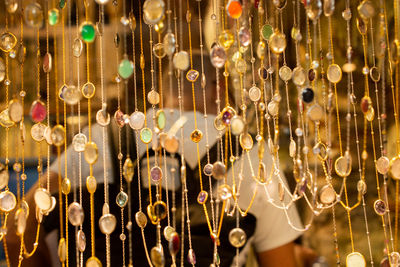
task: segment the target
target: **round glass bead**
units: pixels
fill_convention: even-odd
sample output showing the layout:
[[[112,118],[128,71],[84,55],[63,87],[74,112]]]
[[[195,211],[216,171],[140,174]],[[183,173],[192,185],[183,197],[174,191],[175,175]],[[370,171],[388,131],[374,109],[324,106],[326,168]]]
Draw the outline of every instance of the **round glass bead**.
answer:
[[[342,72],[340,66],[336,64],[330,64],[327,71],[327,77],[330,82],[335,83],[339,83],[342,78]]]
[[[161,59],[165,57],[166,53],[164,48],[164,44],[162,43],[158,43],[153,46],[153,52],[154,56],[158,58],[159,59]]]
[[[19,122],[22,120],[23,114],[23,107],[21,102],[16,99],[14,99],[9,102],[8,110],[9,118],[14,122]]]
[[[13,50],[17,43],[17,39],[14,34],[13,34],[10,32],[5,32],[0,35],[0,49],[5,52],[9,52]],[[2,60],[3,64],[5,63]],[[3,66],[2,67],[3,69]],[[4,67],[5,69],[5,66]]]
[[[165,260],[164,253],[162,247],[163,246],[156,246],[151,249],[150,254],[151,260],[154,266],[157,267],[161,267],[165,265]]]
[[[197,129],[195,130],[191,133],[190,138],[193,142],[197,143],[200,142],[203,136],[203,133],[199,130]]]
[[[279,70],[279,76],[282,80],[286,82],[287,81],[289,81],[292,77],[292,70],[287,66],[286,65],[282,66]]]
[[[260,100],[261,96],[261,91],[258,87],[254,86],[249,89],[249,96],[250,100],[254,102],[258,102]]]
[[[369,20],[371,18],[375,15],[375,9],[371,1],[369,0],[364,0],[358,5],[357,9],[359,14],[361,18],[365,20]]]
[[[37,123],[33,125],[31,129],[31,135],[32,139],[36,141],[36,142],[40,142],[44,140],[44,134],[46,127],[44,124],[40,123]]]
[[[272,52],[276,54],[280,54],[281,53],[285,50],[286,46],[286,39],[285,34],[284,34],[277,31],[270,36],[269,40],[269,44]]]
[[[91,22],[86,21],[81,24],[79,29],[80,35],[80,37],[84,42],[89,43],[93,42],[94,41],[96,36],[96,32],[95,27]]]
[[[246,27],[241,27],[238,34],[240,45],[243,47],[248,47],[250,45],[251,41],[251,34],[248,28]]]
[[[335,0],[324,0],[323,5],[323,7],[324,15],[328,17],[332,15],[335,9]]]
[[[98,157],[98,149],[96,143],[95,143],[91,141],[86,143],[84,153],[84,157],[87,163],[91,165],[95,163],[97,161]]]
[[[161,20],[164,15],[165,9],[165,4],[163,0],[146,0],[143,5],[143,19],[146,24],[150,24],[152,25],[156,24]]]
[[[16,12],[18,8],[18,0],[5,0],[5,4],[6,6],[7,12],[11,13],[11,14]]]
[[[276,101],[271,101],[268,103],[267,110],[268,108],[268,113],[272,116],[277,116],[279,112],[279,103]]]
[[[234,19],[239,19],[242,13],[242,6],[240,2],[241,1],[235,0],[230,0],[227,5],[226,7],[227,15]]]
[[[157,166],[155,166],[151,168],[150,172],[150,176],[151,180],[157,183],[161,181],[163,177],[163,173],[161,168]]]
[[[336,199],[336,193],[334,189],[333,189],[331,185],[325,185],[325,186],[321,188],[319,196],[320,202],[326,205],[329,205],[333,203]]]
[[[296,41],[298,42],[302,40],[302,36],[299,28],[293,27],[291,30],[291,38]]]
[[[52,26],[56,25],[58,23],[59,19],[59,13],[58,9],[54,8],[48,11],[48,23]]]
[[[390,166],[390,162],[388,158],[384,156],[382,156],[377,160],[376,165],[377,170],[380,174],[384,174],[383,175],[388,173]]]
[[[134,65],[132,61],[131,61],[126,57],[119,63],[118,70],[118,74],[124,79],[128,79],[133,73],[134,69]]]
[[[24,17],[25,21],[28,26],[33,27],[41,28],[43,25],[43,23],[44,17],[42,8],[39,3],[29,3],[24,9]]]
[[[0,210],[3,212],[8,213],[12,211],[16,207],[17,201],[15,195],[11,192],[7,190],[0,193]]]
[[[142,128],[143,128],[145,120],[145,116],[142,112],[136,111],[130,115],[130,117],[129,124],[131,128],[135,130],[139,130]]]
[[[321,0],[307,0],[306,11],[306,13],[309,19],[314,21],[317,20],[320,16],[322,12],[322,5]]]
[[[78,226],[82,224],[83,224],[84,218],[84,212],[82,206],[77,202],[73,202],[69,205],[68,210],[68,218],[70,223],[74,226]]]
[[[198,193],[197,202],[200,204],[205,204],[208,198],[208,194],[207,192],[203,190],[204,191],[200,191],[199,195]]]
[[[104,214],[100,217],[99,222],[99,227],[102,233],[105,234],[110,234],[115,230],[117,222],[116,218],[114,215],[107,213],[109,214]]]
[[[218,37],[219,44],[226,50],[227,50],[231,47],[235,40],[234,37],[233,33],[229,30],[223,30],[219,36]]]
[[[242,118],[238,116],[233,116],[231,120],[231,130],[232,134],[236,136],[240,135],[243,131],[245,127],[245,124]]]
[[[160,96],[158,92],[152,89],[148,94],[147,96],[147,100],[148,100],[150,104],[155,105],[157,105],[160,101]]]
[[[303,89],[301,94],[303,102],[307,103],[311,103],[313,101],[314,97],[314,91],[310,88],[307,88]]]
[[[323,118],[324,112],[323,108],[320,105],[316,104],[314,105],[313,105],[308,109],[307,114],[308,118],[313,121],[319,121]]]
[[[189,56],[187,52],[185,51],[180,51],[176,53],[175,54],[173,58],[173,64],[176,69],[183,71],[187,70],[189,67],[190,62],[189,61]]]
[[[89,82],[87,82],[82,86],[81,91],[83,96],[88,99],[92,98],[95,94],[95,87],[93,83]]]
[[[293,69],[292,78],[294,84],[298,86],[302,86],[305,82],[306,80],[306,71],[301,67],[297,67]]]
[[[242,247],[246,243],[247,237],[245,231],[240,228],[233,228],[229,233],[229,240],[230,244],[236,248],[238,248]]]

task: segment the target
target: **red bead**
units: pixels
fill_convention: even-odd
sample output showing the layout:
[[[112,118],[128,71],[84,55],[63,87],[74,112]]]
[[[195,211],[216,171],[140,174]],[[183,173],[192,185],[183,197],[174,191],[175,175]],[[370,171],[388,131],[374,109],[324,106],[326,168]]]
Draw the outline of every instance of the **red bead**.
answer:
[[[38,122],[42,122],[46,117],[46,109],[45,105],[42,101],[38,100],[37,100],[33,102],[30,113],[33,121],[37,123]]]

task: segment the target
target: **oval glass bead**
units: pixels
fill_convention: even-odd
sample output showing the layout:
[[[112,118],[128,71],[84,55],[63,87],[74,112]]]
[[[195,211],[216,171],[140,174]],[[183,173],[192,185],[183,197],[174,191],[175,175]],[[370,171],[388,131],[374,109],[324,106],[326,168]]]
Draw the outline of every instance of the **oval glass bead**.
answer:
[[[51,195],[50,194],[46,189],[42,188],[39,188],[35,191],[34,196],[34,200],[37,207],[42,210],[45,211],[50,209],[52,205]]]
[[[326,185],[320,189],[319,198],[322,204],[329,205],[336,201],[336,193],[334,189],[333,189],[331,185]]]
[[[216,68],[222,68],[225,64],[227,58],[225,50],[220,46],[218,45],[214,45],[210,52],[210,58],[212,65]]]
[[[287,44],[286,43],[286,38],[285,34],[279,32],[275,32],[270,36],[269,40],[269,44],[272,52],[276,54],[278,54],[282,53],[285,49]]]
[[[161,20],[164,15],[165,9],[165,4],[163,0],[146,0],[143,5],[143,19],[146,24],[150,24],[152,25],[156,24]]]
[[[238,248],[242,247],[246,243],[247,237],[245,231],[240,228],[233,228],[229,233],[229,240],[230,244],[236,248]]]
[[[90,22],[86,21],[80,25],[79,31],[80,33],[80,37],[83,41],[87,43],[91,43],[95,40],[96,34],[95,26]]]
[[[364,267],[366,266],[366,262],[364,257],[361,253],[357,252],[352,252],[346,256],[346,267]]]
[[[102,233],[108,235],[112,233],[114,231],[116,227],[117,221],[115,216],[111,214],[105,214],[101,216],[99,220],[99,227]]]
[[[84,218],[84,212],[82,206],[77,202],[73,202],[69,205],[68,210],[68,218],[70,223],[74,226],[78,226],[82,224],[83,224]]]
[[[97,161],[98,157],[98,149],[96,143],[92,142],[88,142],[87,144],[86,142],[84,153],[84,157],[87,163],[91,165],[95,163]]]
[[[16,207],[17,203],[17,202],[16,198],[14,194],[8,190],[6,190],[0,193],[0,211],[7,213],[11,212]]]

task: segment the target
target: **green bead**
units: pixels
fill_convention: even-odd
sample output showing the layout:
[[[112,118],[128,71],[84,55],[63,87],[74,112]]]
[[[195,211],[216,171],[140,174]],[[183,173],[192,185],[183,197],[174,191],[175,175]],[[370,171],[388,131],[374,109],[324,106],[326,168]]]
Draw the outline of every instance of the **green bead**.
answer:
[[[95,28],[93,24],[89,22],[84,22],[80,27],[80,36],[83,41],[89,43],[93,42],[95,38],[96,34]]]
[[[161,130],[165,128],[166,123],[166,119],[165,112],[163,110],[159,110],[156,115],[156,117],[157,127]]]
[[[118,72],[121,77],[125,79],[127,79],[133,74],[134,66],[133,62],[126,58],[120,62],[118,69]]]
[[[140,137],[142,142],[146,144],[149,144],[152,140],[152,133],[151,129],[147,128],[143,128],[140,133]]]
[[[268,41],[270,37],[273,33],[274,31],[272,26],[268,24],[267,24],[263,25],[263,26],[261,30],[261,34],[264,40]]]
[[[62,9],[66,6],[66,0],[60,0],[59,2],[59,6],[61,10]]]
[[[48,23],[53,26],[57,24],[59,20],[59,13],[58,9],[55,8],[48,11]]]
[[[120,191],[117,196],[116,198],[116,202],[119,207],[121,208],[125,207],[128,201],[128,196],[125,192],[121,191]]]

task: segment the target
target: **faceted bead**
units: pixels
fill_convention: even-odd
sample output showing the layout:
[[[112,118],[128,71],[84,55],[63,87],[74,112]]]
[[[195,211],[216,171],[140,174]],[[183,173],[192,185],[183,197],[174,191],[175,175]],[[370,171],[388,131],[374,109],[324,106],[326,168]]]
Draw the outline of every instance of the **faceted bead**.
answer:
[[[129,124],[131,128],[135,130],[139,130],[143,128],[145,120],[145,116],[142,112],[136,111],[130,115],[130,117]]]
[[[66,4],[66,1],[68,0],[60,0],[58,1],[59,5],[60,10],[61,9],[65,8]]]
[[[271,101],[268,103],[267,110],[268,108],[268,112],[271,116],[275,116],[274,117],[278,115],[279,111],[279,103],[276,101]]]
[[[293,27],[291,30],[291,38],[296,41],[298,42],[302,40],[302,36],[299,28]]]
[[[171,241],[172,237],[173,234],[176,233],[174,228],[171,226],[166,226],[163,231],[164,238],[168,241]]]
[[[357,191],[364,195],[365,194],[367,190],[367,186],[364,180],[359,180],[357,183]]]
[[[166,53],[165,49],[164,48],[164,44],[162,43],[158,43],[153,46],[153,52],[154,56],[158,58],[159,59],[161,59],[165,57]]]
[[[59,19],[59,13],[58,9],[54,8],[48,11],[48,23],[52,26],[56,25],[58,23]]]
[[[87,142],[86,134],[85,136],[83,133],[79,133],[75,135],[72,142],[73,147],[76,152],[83,152],[85,150],[85,146]]]
[[[331,185],[326,185],[320,189],[319,198],[322,204],[329,205],[333,203],[336,199],[336,193],[334,189],[333,189]]]
[[[277,31],[272,34],[269,39],[269,44],[272,52],[276,54],[280,54],[281,53],[285,50],[286,46],[286,39],[285,34],[281,33]]]
[[[61,190],[64,195],[68,195],[70,192],[71,187],[71,183],[70,179],[66,178],[65,177],[62,181],[61,186]]]
[[[147,218],[145,214],[143,212],[139,211],[135,214],[135,219],[137,224],[140,228],[144,228],[147,224]]]
[[[50,209],[52,205],[52,201],[50,193],[45,189],[43,188],[37,188],[34,194],[34,200],[37,207],[42,210],[45,211]]]
[[[165,53],[169,56],[171,56],[173,55],[175,51],[176,39],[174,34],[170,32],[166,34],[163,39],[163,44]]]
[[[269,40],[271,36],[274,32],[274,31],[273,27],[269,24],[266,24],[262,26],[261,31],[261,35],[264,40],[269,41]]]
[[[327,77],[329,81],[333,83],[339,83],[342,77],[342,72],[340,66],[336,64],[330,64],[327,71]]]
[[[79,29],[80,33],[80,37],[84,42],[89,43],[90,43],[94,41],[96,36],[96,31],[94,25],[90,22],[86,21],[81,24]]]
[[[140,132],[140,138],[143,143],[148,144],[152,141],[152,133],[151,129],[147,128],[142,128],[142,130]]]
[[[207,176],[211,176],[212,174],[213,169],[213,165],[209,163],[207,163],[203,168],[203,173]]]
[[[91,165],[95,163],[97,161],[98,157],[98,149],[96,143],[95,143],[91,141],[86,143],[84,153],[84,157],[87,163]]]
[[[222,185],[218,187],[218,197],[222,200],[226,200],[232,197],[232,189],[228,186],[230,185],[223,184]]]
[[[8,110],[9,118],[14,122],[19,122],[22,120],[23,114],[23,108],[22,104],[19,100],[15,99],[14,99],[9,102]]]
[[[95,87],[93,83],[89,82],[88,82],[84,84],[81,89],[82,93],[82,94],[84,97],[89,99],[93,97],[95,93]]]
[[[190,82],[194,82],[198,79],[199,75],[199,72],[196,70],[192,69],[188,71],[186,75],[187,80]]]
[[[97,258],[94,256],[90,257],[86,262],[86,266],[84,267],[102,267],[101,261]]]
[[[84,218],[84,212],[82,206],[77,202],[73,202],[69,205],[68,210],[68,218],[70,223],[74,226],[78,226],[82,224],[83,224]]]
[[[124,114],[119,108],[114,114],[114,117],[115,121],[120,128],[121,126],[121,128],[125,125]]]
[[[236,19],[240,18],[240,17],[242,13],[242,7],[241,3],[237,0],[230,0],[227,5],[226,8],[227,13],[231,18]]]
[[[15,214],[15,218],[16,232],[18,236],[19,236],[23,235],[26,229],[27,221],[27,217],[26,212],[23,208],[19,208],[16,212]]]
[[[180,250],[180,239],[179,235],[175,232],[174,233],[173,232],[169,241],[169,250],[171,254],[172,255],[176,255]]]
[[[313,148],[313,152],[321,161],[325,161],[328,157],[328,154],[326,146],[322,142],[318,142]]]
[[[297,67],[293,69],[292,78],[294,84],[298,86],[302,86],[305,83],[306,79],[306,75],[305,70],[301,67]]]
[[[246,243],[247,237],[245,232],[240,228],[233,228],[229,233],[229,240],[230,244],[236,248],[240,248],[241,247]]]
[[[41,28],[43,25],[43,21],[44,17],[42,7],[37,3],[29,3],[24,9],[24,19],[28,26],[33,27]]]
[[[128,79],[133,73],[134,69],[134,65],[132,61],[130,61],[126,56],[120,63],[118,67],[118,74],[124,79]]]
[[[394,180],[400,180],[400,156],[399,156],[392,158],[390,161],[390,174]]]
[[[371,1],[369,0],[364,0],[358,5],[357,9],[359,14],[361,18],[365,20],[369,20],[371,18],[375,15],[375,9]]]
[[[196,257],[195,253],[193,249],[189,249],[187,259],[190,264],[195,265],[196,263]]]
[[[399,266],[400,264],[400,253],[395,251],[390,253],[390,257],[392,265],[393,266]]]
[[[287,0],[274,0],[273,2],[274,6],[278,9],[282,9],[286,6],[287,2]]]
[[[63,126],[61,125],[57,125],[53,127],[51,131],[51,139],[53,144],[58,147],[63,145],[65,141],[65,130]]]
[[[156,120],[157,128],[161,130],[163,130],[165,128],[166,122],[166,116],[164,111],[162,110],[158,110],[156,114]]]
[[[46,117],[46,107],[45,105],[42,101],[38,100],[37,100],[32,103],[32,104],[30,112],[32,119],[35,122],[42,122]]]
[[[243,47],[248,47],[250,45],[251,41],[251,34],[248,28],[246,27],[241,27],[238,34],[240,45]]]
[[[196,143],[200,142],[203,136],[203,134],[200,130],[196,129],[191,133],[190,138],[191,140]]]
[[[124,208],[127,205],[128,201],[128,196],[124,191],[120,191],[117,196],[116,198],[116,202],[117,204],[120,208]]]
[[[44,135],[46,128],[47,127],[43,124],[41,123],[37,123],[33,125],[31,129],[31,136],[36,142],[40,142],[44,140]]]
[[[165,9],[165,4],[163,0],[146,0],[143,5],[143,19],[146,24],[150,24],[152,25],[156,24],[161,20],[164,15]]]
[[[374,209],[377,214],[383,216],[386,212],[386,204],[383,200],[379,199],[374,202]]]
[[[116,218],[114,215],[107,213],[109,214],[104,214],[100,217],[99,222],[99,227],[102,233],[108,235],[112,233],[115,230],[117,222]]]
[[[222,116],[221,114],[217,116],[214,120],[214,128],[219,131],[221,131],[225,129],[225,125],[222,120]]]
[[[161,181],[163,176],[163,173],[161,168],[157,166],[155,166],[151,168],[150,172],[150,176],[151,180],[157,183]]]
[[[338,175],[342,177],[346,177],[350,175],[352,167],[352,160],[350,155],[347,151],[345,155],[346,156],[341,156],[335,160],[335,170]]]
[[[96,177],[90,176],[89,175],[86,179],[86,186],[89,193],[92,194],[96,191],[97,187],[97,182],[95,178]]]
[[[207,192],[203,190],[204,191],[202,191],[198,194],[197,201],[200,204],[205,204],[205,202],[206,202],[208,198],[208,194]]]
[[[286,65],[282,66],[279,70],[279,76],[284,82],[285,80],[285,82],[290,80],[292,76],[292,70],[287,66]]]
[[[83,44],[81,39],[77,38],[75,39],[74,40],[72,46],[72,51],[74,56],[78,58],[79,57],[81,56],[83,48]]]
[[[10,32],[5,32],[0,35],[0,49],[5,52],[9,52],[12,50],[13,50],[17,43],[17,39],[14,34],[13,34]]]
[[[234,37],[233,33],[229,30],[223,30],[221,34],[219,35],[218,40],[220,45],[226,50],[227,50],[231,47],[235,40],[234,41]]]
[[[250,134],[246,133],[242,133],[239,138],[239,141],[242,148],[246,150],[251,150],[251,149],[253,146],[253,140]]]
[[[240,135],[243,131],[245,127],[245,124],[242,118],[238,116],[233,116],[231,120],[231,130],[232,134],[236,136]]]
[[[316,70],[311,68],[310,70],[309,68],[308,74],[308,78],[310,82],[313,82],[315,80],[317,73],[316,75]]]
[[[361,253],[357,252],[353,252],[349,254],[348,254],[346,258],[346,266],[349,267],[365,267],[366,265],[365,259],[363,255]]]
[[[150,104],[155,105],[157,105],[160,101],[160,96],[158,92],[157,92],[153,89],[148,93],[147,97],[147,101],[148,100]]]
[[[132,181],[134,174],[134,166],[132,161],[129,156],[125,161],[123,167],[123,175],[125,179],[128,183]]]
[[[154,266],[155,267],[163,267],[165,264],[165,259],[163,250],[161,246],[156,246],[151,249],[150,254],[151,260]]]
[[[212,169],[212,174],[215,179],[220,180],[224,178],[226,173],[226,168],[224,163],[220,161],[218,161],[214,163]]]
[[[16,207],[17,201],[15,195],[11,192],[7,190],[0,193],[0,211],[7,213],[11,212]]]
[[[83,231],[81,230],[79,230],[77,234],[76,240],[78,250],[81,252],[84,252],[86,248],[86,237]]]
[[[261,92],[260,88],[259,88],[255,86],[254,86],[249,89],[249,96],[250,100],[254,102],[258,102],[260,100],[261,96]]]
[[[110,121],[111,120],[110,115],[105,108],[101,108],[103,109],[98,110],[96,114],[96,121],[99,125],[104,127],[109,125]]]
[[[303,102],[307,103],[311,103],[313,101],[314,97],[314,91],[310,88],[307,88],[303,89],[301,94]]]
[[[322,12],[322,5],[321,0],[307,0],[306,11],[308,18],[314,21],[318,19],[320,16]]]

